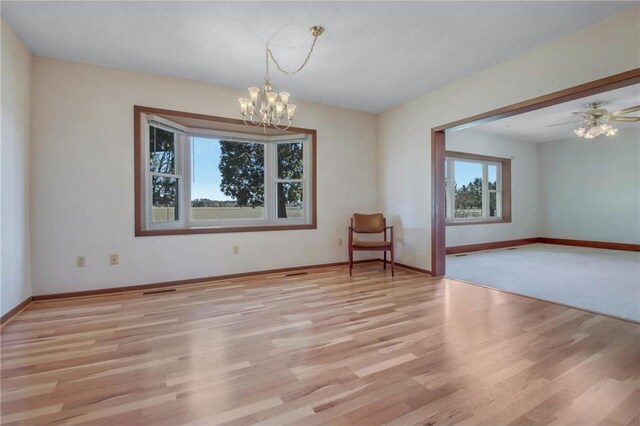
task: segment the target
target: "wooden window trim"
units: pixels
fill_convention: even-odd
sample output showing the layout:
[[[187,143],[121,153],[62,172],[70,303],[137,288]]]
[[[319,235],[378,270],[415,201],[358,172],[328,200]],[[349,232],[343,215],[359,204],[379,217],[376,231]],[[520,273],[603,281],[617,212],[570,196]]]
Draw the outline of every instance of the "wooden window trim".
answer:
[[[511,172],[511,159],[456,151],[446,151],[445,158],[451,157],[457,159],[483,161],[497,163],[501,163],[501,174],[502,214],[500,219],[488,219],[484,218],[479,220],[457,221],[445,221],[446,226],[464,226],[477,225],[498,224],[511,223],[512,221]]]
[[[237,119],[149,107],[134,105],[134,208],[135,212],[134,229],[136,237],[145,236],[180,235],[242,232],[254,232],[296,230],[317,229],[317,130],[290,126],[289,131],[305,134],[310,137],[312,158],[311,163],[312,167],[310,179],[312,192],[311,205],[311,223],[286,225],[286,224],[218,227],[153,229],[145,229],[143,225],[145,212],[143,198],[145,192],[143,186],[145,171],[142,167],[142,159],[144,155],[142,143],[142,132],[141,123],[143,114],[167,115],[204,120],[221,123],[244,125],[243,121]]]

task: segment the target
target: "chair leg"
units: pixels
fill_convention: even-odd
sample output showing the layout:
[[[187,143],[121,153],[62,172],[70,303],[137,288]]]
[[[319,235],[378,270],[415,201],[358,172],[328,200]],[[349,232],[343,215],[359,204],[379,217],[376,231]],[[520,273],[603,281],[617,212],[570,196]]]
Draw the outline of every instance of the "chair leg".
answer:
[[[386,270],[387,262],[387,252],[385,249],[383,257],[383,269]]]
[[[353,260],[353,251],[351,247],[349,249],[349,272],[350,276],[352,276]]]
[[[392,245],[390,252],[391,263],[392,277],[394,277],[394,249]]]

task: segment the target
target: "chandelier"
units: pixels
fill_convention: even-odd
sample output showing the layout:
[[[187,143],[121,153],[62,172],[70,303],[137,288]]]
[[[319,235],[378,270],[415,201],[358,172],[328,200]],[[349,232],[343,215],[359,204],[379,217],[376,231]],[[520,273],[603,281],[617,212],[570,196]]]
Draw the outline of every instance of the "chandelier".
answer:
[[[314,26],[309,29],[313,39],[310,50],[301,66],[297,69],[293,71],[287,71],[282,68],[267,45],[265,55],[265,61],[266,69],[264,81],[261,87],[251,87],[248,89],[249,93],[249,98],[240,98],[240,111],[245,124],[258,127],[263,126],[265,133],[268,126],[283,130],[288,129],[292,123],[297,105],[289,103],[290,93],[284,91],[278,93],[274,91],[273,86],[270,81],[269,70],[269,58],[273,61],[279,71],[286,75],[292,75],[296,74],[306,66],[310,58],[316,43],[318,37],[323,34],[324,28],[320,26]]]

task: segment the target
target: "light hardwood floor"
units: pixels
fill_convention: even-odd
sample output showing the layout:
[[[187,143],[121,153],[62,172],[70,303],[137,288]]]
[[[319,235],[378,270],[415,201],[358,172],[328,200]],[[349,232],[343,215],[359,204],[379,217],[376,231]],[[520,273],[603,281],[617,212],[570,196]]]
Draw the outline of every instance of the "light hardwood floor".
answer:
[[[358,264],[351,279],[345,267],[316,269],[299,276],[269,275],[182,287],[171,293],[143,295],[139,292],[108,296],[35,303],[2,328],[2,423],[49,424],[238,424],[308,425],[447,424],[639,424],[640,330],[635,324],[451,280],[436,279],[398,267],[395,279],[383,273],[380,264]]]

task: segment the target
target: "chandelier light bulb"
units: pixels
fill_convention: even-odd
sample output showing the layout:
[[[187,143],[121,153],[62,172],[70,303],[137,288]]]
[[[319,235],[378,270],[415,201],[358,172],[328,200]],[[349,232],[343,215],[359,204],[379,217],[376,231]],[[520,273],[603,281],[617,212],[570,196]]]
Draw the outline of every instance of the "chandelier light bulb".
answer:
[[[248,112],[248,108],[251,101],[249,99],[245,98],[240,98],[237,100],[239,100],[241,108],[241,113],[243,116],[247,114]]]
[[[283,107],[283,103],[279,101],[278,101],[275,103],[276,115],[278,118],[282,118],[283,111],[284,111]]]
[[[277,93],[273,92],[267,92],[266,95],[268,102],[268,106],[270,107],[274,107],[275,103],[276,103]]]
[[[258,96],[260,91],[261,90],[257,87],[250,87],[248,90],[250,94],[251,103],[255,106],[257,105]]]
[[[291,121],[293,118],[295,112],[296,106],[295,104],[288,104],[287,107],[287,111],[288,119]]]
[[[279,95],[280,99],[284,106],[285,106],[288,104],[290,93],[286,92],[282,91],[284,92],[280,92]]]

